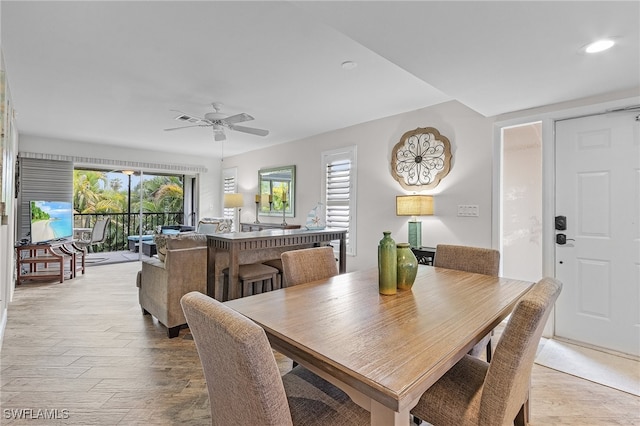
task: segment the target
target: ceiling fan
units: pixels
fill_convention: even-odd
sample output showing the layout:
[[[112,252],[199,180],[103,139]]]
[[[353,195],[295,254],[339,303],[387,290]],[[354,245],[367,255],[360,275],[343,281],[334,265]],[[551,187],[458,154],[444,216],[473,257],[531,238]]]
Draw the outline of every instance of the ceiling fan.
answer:
[[[211,103],[214,111],[205,114],[204,118],[191,115],[178,110],[171,110],[180,113],[174,118],[176,120],[192,124],[190,125],[164,129],[166,131],[170,131],[193,127],[213,127],[214,141],[222,141],[226,139],[225,128],[232,130],[260,136],[266,136],[270,133],[268,130],[236,125],[238,123],[249,121],[254,119],[250,114],[243,113],[227,116],[219,111],[223,104],[217,103]]]

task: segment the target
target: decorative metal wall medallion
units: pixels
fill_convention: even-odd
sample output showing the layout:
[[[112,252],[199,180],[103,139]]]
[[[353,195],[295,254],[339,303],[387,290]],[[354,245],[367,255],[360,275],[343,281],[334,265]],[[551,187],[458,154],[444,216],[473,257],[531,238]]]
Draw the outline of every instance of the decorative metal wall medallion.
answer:
[[[393,148],[391,162],[391,172],[395,180],[399,182],[402,187],[409,190],[423,190],[436,187],[439,183],[450,171],[451,155],[450,141],[446,137],[441,135],[437,129],[430,127],[425,128],[419,128],[405,133]]]

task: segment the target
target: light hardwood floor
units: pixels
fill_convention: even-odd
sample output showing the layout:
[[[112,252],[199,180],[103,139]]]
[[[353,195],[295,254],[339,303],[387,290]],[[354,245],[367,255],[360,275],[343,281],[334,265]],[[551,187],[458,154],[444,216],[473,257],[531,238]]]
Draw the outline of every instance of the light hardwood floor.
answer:
[[[149,316],[143,316],[137,301],[135,276],[140,264],[134,262],[120,264],[88,267],[86,275],[61,283],[27,283],[18,287],[10,307],[0,360],[0,424],[147,425],[210,425],[210,414],[206,387],[194,343],[187,329],[182,330],[178,338],[167,339],[166,329]],[[534,364],[532,376],[532,425],[640,425],[640,398]],[[290,361],[277,356],[282,371],[290,369]],[[42,420],[42,416],[58,416],[59,420]],[[23,420],[13,418],[21,411]]]

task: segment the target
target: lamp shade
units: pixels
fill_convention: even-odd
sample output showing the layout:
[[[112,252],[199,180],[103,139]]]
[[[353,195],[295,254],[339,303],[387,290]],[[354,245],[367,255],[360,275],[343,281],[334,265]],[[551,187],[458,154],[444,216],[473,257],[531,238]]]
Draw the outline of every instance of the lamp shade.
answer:
[[[225,194],[224,195],[224,207],[226,208],[230,208],[243,207],[243,198],[242,194],[238,193],[227,193]]]
[[[416,216],[433,215],[433,196],[429,195],[406,195],[402,196],[396,196],[396,216]]]

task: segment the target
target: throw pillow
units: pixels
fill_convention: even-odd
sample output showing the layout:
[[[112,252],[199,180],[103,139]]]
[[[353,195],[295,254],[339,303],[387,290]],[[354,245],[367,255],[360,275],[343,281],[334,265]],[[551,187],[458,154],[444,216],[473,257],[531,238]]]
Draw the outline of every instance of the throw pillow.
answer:
[[[163,262],[165,261],[167,246],[167,238],[169,238],[169,235],[165,234],[155,234],[154,236],[154,240],[156,244],[156,248],[158,259],[162,261]]]

